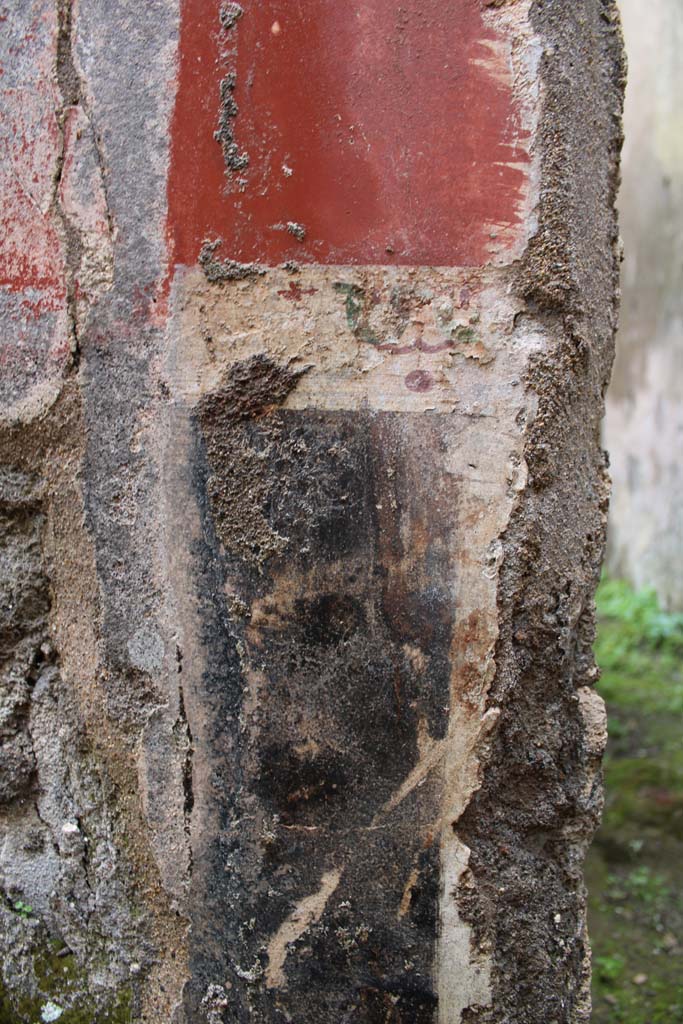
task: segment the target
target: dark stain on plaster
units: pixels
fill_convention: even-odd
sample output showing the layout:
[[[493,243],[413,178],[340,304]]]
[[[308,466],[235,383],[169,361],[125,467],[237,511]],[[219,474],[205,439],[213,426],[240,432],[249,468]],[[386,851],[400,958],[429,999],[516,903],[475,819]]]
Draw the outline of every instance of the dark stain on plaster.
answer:
[[[433,1022],[437,1003],[432,973],[437,923],[438,851],[430,839],[439,811],[440,784],[436,772],[390,811],[385,806],[420,759],[419,741],[445,737],[448,717],[454,569],[450,560],[455,485],[436,474],[441,444],[438,419],[407,415],[286,410],[280,406],[298,375],[257,357],[232,368],[220,389],[200,402],[196,416],[196,487],[205,526],[197,580],[209,667],[202,684],[209,723],[201,743],[211,768],[211,795],[197,800],[212,818],[199,824],[194,848],[192,963],[186,1006],[195,1013],[211,984],[231,983],[224,1020],[364,1021]],[[319,891],[322,877],[335,869],[341,878],[320,918],[294,940],[284,963],[285,988],[267,988],[267,945],[301,900]],[[404,915],[400,913],[406,885],[417,862],[420,868]],[[254,513],[246,527],[236,504],[246,494]]]

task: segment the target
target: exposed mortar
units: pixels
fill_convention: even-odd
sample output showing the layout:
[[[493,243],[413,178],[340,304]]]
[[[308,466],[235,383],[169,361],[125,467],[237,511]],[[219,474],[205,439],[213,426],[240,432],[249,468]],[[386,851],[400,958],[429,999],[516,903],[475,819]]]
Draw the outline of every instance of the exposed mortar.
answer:
[[[232,2],[222,3],[219,14],[221,26],[225,32],[229,31],[235,27],[238,21],[244,13],[242,8],[238,3]]]
[[[287,232],[300,241],[303,242],[306,237],[306,229],[304,225],[296,222],[288,221],[286,227]]]
[[[205,240],[202,246],[198,257],[198,261],[203,270],[207,280],[213,283],[246,279],[256,276],[261,276],[265,274],[265,269],[256,263],[241,263],[231,259],[220,260],[215,258],[214,254],[222,244],[221,238],[211,241]]]
[[[245,151],[241,151],[235,140],[234,129],[234,121],[240,111],[233,96],[236,85],[236,73],[230,70],[220,82],[220,109],[218,127],[214,134],[216,141],[220,143],[224,157],[226,177],[232,182],[237,172],[244,171],[249,165],[249,156]],[[225,3],[220,7],[219,18],[223,37],[228,37],[235,29],[244,12],[238,3]],[[237,179],[238,186],[243,187],[244,183],[243,179]]]
[[[285,549],[286,539],[270,526],[262,511],[267,495],[267,483],[251,471],[255,461],[267,457],[268,449],[259,452],[252,448],[242,432],[233,429],[240,421],[255,418],[282,403],[306,371],[279,365],[266,356],[259,354],[247,360],[233,364],[229,369],[219,389],[201,400],[197,412],[207,443],[207,459],[213,471],[206,482],[215,530],[226,551],[240,555],[248,562],[253,562],[261,569],[269,558]]]
[[[528,323],[540,322],[553,340],[549,353],[532,359],[525,384],[538,399],[538,412],[527,433],[525,456],[530,476],[505,533],[499,593],[500,634],[489,703],[502,709],[483,767],[483,783],[457,825],[457,834],[471,851],[469,870],[458,897],[480,945],[495,951],[491,1008],[472,1007],[462,1016],[466,1024],[494,1024],[510,1020],[524,1024],[574,1024],[590,1020],[590,953],[586,933],[582,861],[601,814],[600,750],[593,741],[601,702],[591,689],[598,676],[591,649],[594,636],[594,598],[604,550],[609,483],[600,446],[600,423],[617,319],[618,242],[614,203],[618,177],[624,68],[616,5],[610,0],[574,5],[538,1],[532,7],[533,24],[546,45],[542,66],[544,101],[541,131],[542,177],[539,228],[519,268],[519,286],[526,298]],[[565,513],[573,509],[571,526]]]

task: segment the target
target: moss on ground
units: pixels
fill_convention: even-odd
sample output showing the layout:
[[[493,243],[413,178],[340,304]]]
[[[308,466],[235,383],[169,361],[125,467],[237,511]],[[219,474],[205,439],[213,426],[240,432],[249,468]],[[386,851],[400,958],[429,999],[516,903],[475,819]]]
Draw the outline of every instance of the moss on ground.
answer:
[[[589,919],[594,961],[594,1024],[683,1024],[683,746],[681,725],[683,718],[683,616],[663,613],[653,592],[635,592],[622,581],[606,580],[598,590],[598,636],[595,653],[603,674],[599,688],[607,703],[610,735],[605,765],[606,801],[604,820],[588,859]]]

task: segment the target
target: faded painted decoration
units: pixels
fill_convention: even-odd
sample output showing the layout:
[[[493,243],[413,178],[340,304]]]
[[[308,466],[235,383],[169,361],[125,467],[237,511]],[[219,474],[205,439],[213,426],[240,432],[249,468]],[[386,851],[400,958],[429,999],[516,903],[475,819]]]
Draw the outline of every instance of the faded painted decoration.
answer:
[[[581,875],[582,856],[600,814],[601,703],[593,691],[592,602],[603,546],[607,479],[596,437],[611,356],[617,253],[614,213],[622,76],[618,27],[611,3],[453,3],[209,2],[154,0],[133,10],[101,0],[12,2],[1,61],[8,160],[0,175],[7,225],[1,251],[6,405],[0,421],[0,558],[7,569],[0,627],[0,873],[3,959],[0,1018],[19,1024],[39,1019],[227,1024],[234,1021],[459,1024],[588,1020],[590,966]]]

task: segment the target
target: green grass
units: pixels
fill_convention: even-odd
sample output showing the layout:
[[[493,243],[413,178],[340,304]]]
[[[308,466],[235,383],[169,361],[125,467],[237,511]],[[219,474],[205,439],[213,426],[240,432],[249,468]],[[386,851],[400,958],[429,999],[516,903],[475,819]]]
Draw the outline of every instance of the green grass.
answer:
[[[683,714],[683,616],[666,613],[660,609],[654,591],[633,591],[624,581],[606,580],[601,583],[597,596],[599,627],[596,649],[597,660],[602,672],[601,693],[614,708],[632,707],[641,712]]]
[[[683,1021],[683,640],[683,616],[663,613],[652,591],[635,592],[623,581],[605,580],[597,594],[598,628],[596,655],[603,675],[598,689],[607,701],[610,737],[605,763],[606,801],[604,820],[588,859],[589,921],[594,957],[594,1024],[676,1024]]]

